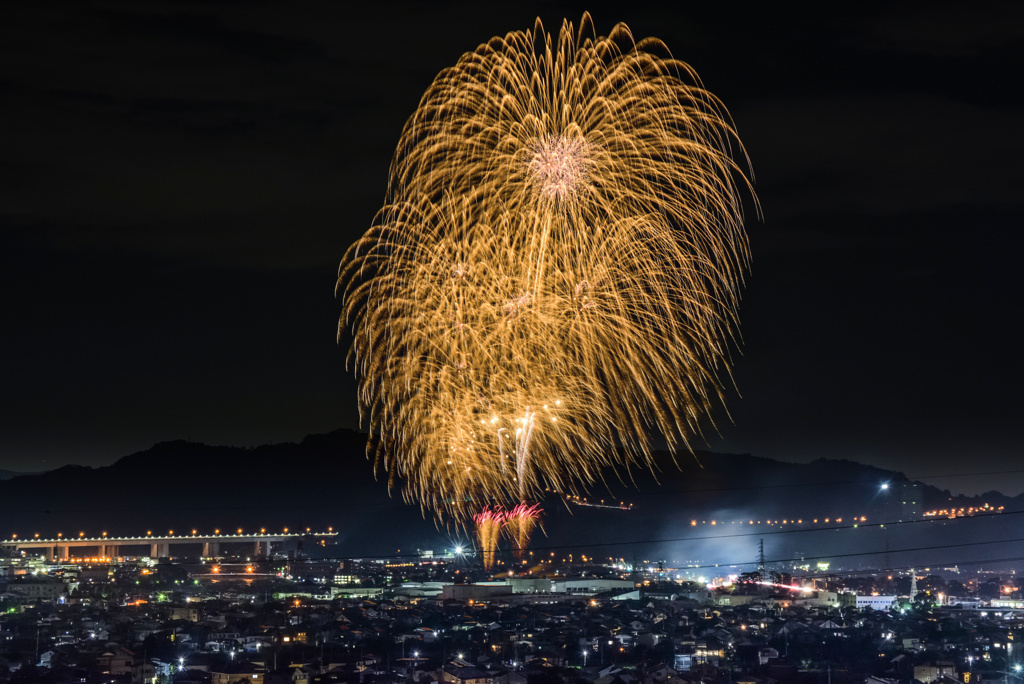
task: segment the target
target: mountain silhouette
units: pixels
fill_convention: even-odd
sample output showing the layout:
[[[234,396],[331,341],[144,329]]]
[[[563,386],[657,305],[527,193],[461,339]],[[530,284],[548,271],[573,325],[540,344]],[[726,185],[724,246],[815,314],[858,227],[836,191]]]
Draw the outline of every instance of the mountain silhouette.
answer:
[[[656,454],[656,469],[636,468],[605,472],[603,482],[591,487],[585,500],[570,499],[552,491],[543,502],[543,530],[534,536],[535,553],[574,552],[583,555],[710,565],[753,562],[757,541],[764,538],[766,553],[774,561],[833,556],[844,565],[901,567],[913,563],[961,563],[997,557],[993,548],[955,545],[1013,538],[1017,512],[1024,510],[1024,495],[1012,498],[994,492],[978,497],[959,497],[924,483],[917,488],[924,510],[981,506],[1003,507],[1003,514],[967,520],[941,520],[895,523],[905,509],[894,502],[907,478],[900,473],[845,460],[820,459],[806,464],[784,463],[747,454]],[[441,528],[377,479],[365,454],[366,434],[339,430],[300,441],[252,447],[213,446],[183,441],[164,442],[103,467],[66,466],[46,473],[17,475],[0,483],[0,536],[92,536],[198,531],[315,530],[335,529],[339,536],[324,552],[345,557],[415,552],[418,548],[439,551],[471,538],[465,530]],[[928,546],[944,547],[925,552],[905,551]]]

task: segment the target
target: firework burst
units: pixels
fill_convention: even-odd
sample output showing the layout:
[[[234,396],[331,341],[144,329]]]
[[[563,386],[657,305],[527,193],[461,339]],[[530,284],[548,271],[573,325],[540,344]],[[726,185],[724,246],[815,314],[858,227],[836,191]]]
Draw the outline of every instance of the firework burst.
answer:
[[[724,106],[701,85],[693,71],[653,39],[636,42],[621,23],[606,37],[597,37],[586,14],[578,31],[566,21],[557,36],[536,28],[492,39],[437,76],[403,131],[392,165],[387,201],[370,230],[345,255],[338,278],[345,305],[338,335],[350,328],[361,412],[372,430],[369,451],[391,484],[438,516],[466,520],[491,500],[510,504],[538,497],[545,487],[573,493],[596,481],[605,465],[650,462],[650,432],[661,432],[674,448],[700,432],[729,372],[729,351],[735,338],[740,290],[748,256],[739,195],[747,183],[733,156],[742,150]]]
[[[504,519],[505,531],[512,540],[513,554],[517,560],[522,560],[529,545],[530,539],[534,530],[539,523],[541,510],[539,505],[531,505],[520,503],[507,512]]]
[[[506,518],[506,512],[499,507],[485,507],[481,512],[474,516],[473,520],[475,524],[475,533],[485,571],[489,571],[494,567],[497,549],[501,531]]]

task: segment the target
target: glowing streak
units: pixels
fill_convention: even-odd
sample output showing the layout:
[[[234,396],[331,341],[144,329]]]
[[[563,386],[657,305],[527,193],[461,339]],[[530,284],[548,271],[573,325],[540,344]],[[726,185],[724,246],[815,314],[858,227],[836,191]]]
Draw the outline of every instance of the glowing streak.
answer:
[[[758,585],[789,589],[795,591],[809,592],[814,591],[812,588],[804,587],[800,586],[775,583],[764,581],[753,582]]]

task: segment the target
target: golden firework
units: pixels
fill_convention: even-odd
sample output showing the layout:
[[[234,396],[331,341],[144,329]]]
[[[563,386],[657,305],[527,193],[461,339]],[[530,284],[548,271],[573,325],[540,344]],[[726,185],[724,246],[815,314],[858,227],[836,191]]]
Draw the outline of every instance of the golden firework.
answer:
[[[531,505],[520,503],[507,512],[504,519],[504,529],[512,541],[513,556],[518,560],[522,560],[528,547],[534,529],[539,523],[541,508],[538,504]]]
[[[505,512],[499,507],[486,507],[474,517],[475,530],[478,546],[480,550],[483,566],[486,571],[490,571],[495,564],[497,547],[502,527],[505,521]]]
[[[735,337],[740,289],[748,258],[739,190],[747,183],[732,154],[742,150],[724,106],[702,87],[693,71],[652,38],[635,43],[622,23],[606,37],[596,37],[586,14],[578,31],[565,21],[557,37],[536,28],[492,39],[437,76],[405,127],[393,160],[387,201],[370,230],[345,255],[338,278],[345,304],[338,335],[350,327],[361,411],[372,432],[368,449],[390,482],[427,510],[463,521],[488,502],[534,499],[547,487],[574,493],[594,482],[607,464],[650,462],[650,430],[664,434],[673,448],[699,432],[729,371],[729,349]]]

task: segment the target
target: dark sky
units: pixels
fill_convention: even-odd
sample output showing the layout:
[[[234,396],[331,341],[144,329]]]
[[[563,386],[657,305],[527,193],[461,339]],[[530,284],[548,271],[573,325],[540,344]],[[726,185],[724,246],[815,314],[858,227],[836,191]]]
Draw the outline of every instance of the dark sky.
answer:
[[[709,448],[800,461],[821,457],[848,458],[921,476],[1021,469],[1020,234],[1022,210],[1024,5],[1013,1],[968,11],[963,3],[855,3],[823,13],[796,13],[784,3],[597,3],[425,3],[263,2],[165,3],[128,1],[24,3],[6,10],[0,33],[0,78],[3,164],[0,169],[0,280],[4,301],[0,468],[40,471],[68,463],[102,465],[161,440],[184,438],[218,444],[256,444],[357,425],[354,386],[334,337],[339,304],[332,295],[337,265],[348,244],[367,228],[384,195],[388,162],[403,123],[436,73],[492,35],[529,27],[537,14],[552,28],[589,8],[601,33],[625,20],[637,36],[660,36],[730,108],[753,163],[764,221],[748,220],[754,259],[741,314],[745,344],[734,365],[739,393],[717,417],[721,436],[708,437]],[[1024,472],[930,481],[957,491],[1024,492]]]

